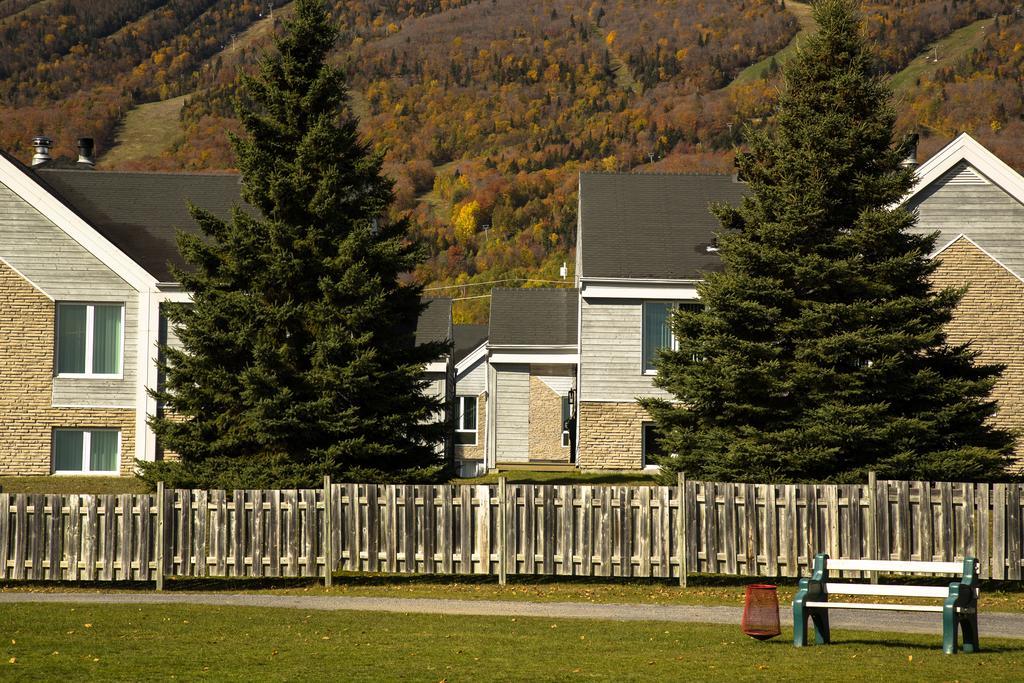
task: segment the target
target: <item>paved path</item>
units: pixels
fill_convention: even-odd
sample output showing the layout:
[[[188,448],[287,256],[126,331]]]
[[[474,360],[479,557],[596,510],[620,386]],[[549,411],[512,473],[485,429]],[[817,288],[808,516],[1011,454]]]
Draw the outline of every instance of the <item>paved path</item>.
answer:
[[[736,607],[627,604],[606,604],[563,602],[534,602],[323,596],[171,592],[159,593],[52,593],[0,592],[0,604],[21,602],[135,604],[199,604],[221,606],[243,606],[336,611],[340,610],[490,616],[498,615],[564,619],[592,619],[626,621],[667,621],[739,625],[742,610]],[[940,614],[839,610],[831,612],[832,629],[845,629],[941,634],[941,618]],[[1024,613],[982,612],[979,616],[979,628],[983,637],[1024,638]],[[791,613],[784,605],[781,612],[783,624],[791,624]]]

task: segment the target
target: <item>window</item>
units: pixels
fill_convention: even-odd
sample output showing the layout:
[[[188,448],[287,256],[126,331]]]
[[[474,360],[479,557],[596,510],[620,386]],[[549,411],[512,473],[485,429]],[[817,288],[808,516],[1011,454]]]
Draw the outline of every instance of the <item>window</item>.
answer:
[[[561,445],[568,448],[571,444],[569,428],[572,415],[571,410],[570,400],[568,396],[563,396],[561,399],[561,408],[563,431],[562,430]]]
[[[53,454],[54,462],[53,469],[55,473],[119,473],[120,455],[120,431],[110,429],[83,430],[69,429],[55,429],[53,435]]]
[[[120,304],[59,304],[57,310],[57,374],[68,376],[119,376],[122,371],[122,354],[124,305]]]
[[[455,434],[455,443],[461,445],[477,445],[477,407],[478,399],[474,396],[457,396],[457,416]]]
[[[677,309],[699,312],[703,309],[703,305],[699,303],[687,303],[679,304],[667,302],[646,302],[643,304],[642,365],[644,374],[652,374],[656,372],[655,363],[658,351],[663,348],[676,349],[677,345],[670,327],[671,313]]]
[[[652,456],[664,456],[666,453],[660,444],[661,435],[654,424],[646,422],[643,426],[642,440],[643,456],[643,467],[654,464]]]

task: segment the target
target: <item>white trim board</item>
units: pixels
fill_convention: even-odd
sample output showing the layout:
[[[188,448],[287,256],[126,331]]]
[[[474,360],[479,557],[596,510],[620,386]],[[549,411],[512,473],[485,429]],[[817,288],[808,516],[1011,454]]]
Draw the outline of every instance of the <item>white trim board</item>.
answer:
[[[651,281],[637,280],[617,282],[607,281],[590,281],[582,279],[580,285],[580,297],[584,299],[618,299],[699,300],[696,284],[692,281]]]
[[[156,279],[74,212],[46,190],[37,182],[6,158],[0,154],[0,182],[20,197],[132,287],[139,291],[156,287]]]
[[[543,351],[537,350],[532,352],[492,352],[489,358],[491,364],[499,363],[520,364],[562,364],[579,365],[579,354],[575,352]]]
[[[456,381],[458,377],[474,367],[477,362],[486,357],[488,349],[486,340],[467,355],[460,360],[455,366]]]

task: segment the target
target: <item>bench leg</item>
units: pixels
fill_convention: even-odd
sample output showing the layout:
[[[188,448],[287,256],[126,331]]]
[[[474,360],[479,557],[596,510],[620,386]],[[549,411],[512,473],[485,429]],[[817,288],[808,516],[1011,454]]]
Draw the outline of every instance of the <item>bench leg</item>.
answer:
[[[808,645],[808,617],[813,622],[816,644],[830,644],[830,629],[827,609],[815,608],[807,608],[802,605],[794,603],[793,609],[794,615],[794,646],[801,647]]]
[[[811,618],[813,622],[815,631],[815,642],[818,644],[830,644],[830,632],[828,612],[824,609],[816,608],[811,614]]]
[[[977,612],[961,615],[959,620],[963,639],[963,652],[968,653],[980,652],[977,618]]]
[[[804,606],[794,603],[793,608],[794,645],[795,647],[802,647],[807,645],[807,629],[808,615]]]
[[[943,611],[943,650],[945,654],[956,654],[958,650],[958,631],[959,621],[958,616],[955,610],[948,607]]]

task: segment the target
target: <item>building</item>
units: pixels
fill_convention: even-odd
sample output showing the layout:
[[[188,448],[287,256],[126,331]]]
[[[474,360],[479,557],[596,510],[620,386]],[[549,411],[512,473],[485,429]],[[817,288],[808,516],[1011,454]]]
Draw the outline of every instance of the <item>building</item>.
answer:
[[[176,342],[161,313],[162,303],[189,299],[174,278],[171,266],[184,266],[175,242],[177,230],[198,231],[188,211],[189,201],[222,218],[229,218],[232,207],[241,204],[238,175],[100,172],[92,169],[90,144],[83,147],[80,163],[45,163],[29,168],[0,151],[0,474],[21,475],[72,474],[131,474],[136,460],[150,461],[162,456],[146,419],[159,408],[147,390],[158,385],[156,360],[160,344]],[[423,340],[451,339],[450,300],[432,301],[421,318],[416,337]],[[454,360],[450,357],[425,369],[430,389],[450,410],[454,379]],[[36,160],[47,161],[47,145],[39,144]],[[450,454],[450,441],[438,446]]]

